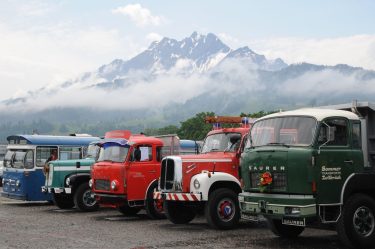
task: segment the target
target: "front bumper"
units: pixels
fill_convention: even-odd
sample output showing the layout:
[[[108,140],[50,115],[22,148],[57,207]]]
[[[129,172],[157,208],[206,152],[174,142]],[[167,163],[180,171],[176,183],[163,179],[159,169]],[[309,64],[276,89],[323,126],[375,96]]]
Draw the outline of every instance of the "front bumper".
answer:
[[[116,206],[121,205],[127,202],[127,195],[117,195],[109,194],[95,193],[94,195],[101,205],[107,206]]]
[[[12,199],[23,200],[27,200],[27,196],[25,195],[13,193],[3,192],[1,192],[1,196],[4,197]]]
[[[41,189],[42,192],[45,193],[51,193],[62,194],[60,193],[70,194],[72,193],[72,189],[70,188],[57,188],[42,186]]]
[[[201,194],[185,193],[180,193],[162,192],[157,191],[153,193],[153,198],[156,199],[161,199],[169,201],[184,201],[191,202],[198,201],[202,201],[202,196]]]
[[[256,193],[239,193],[239,200],[242,217],[252,217],[256,216],[261,215],[268,218],[277,219],[291,218],[304,219],[309,219],[317,216],[317,212],[316,199],[311,195],[296,195],[278,194]]]

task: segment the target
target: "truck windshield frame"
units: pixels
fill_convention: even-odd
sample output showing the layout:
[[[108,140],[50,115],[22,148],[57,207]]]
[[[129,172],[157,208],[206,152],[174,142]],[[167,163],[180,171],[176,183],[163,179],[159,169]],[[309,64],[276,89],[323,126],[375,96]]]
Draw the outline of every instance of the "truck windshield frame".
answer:
[[[267,146],[278,146],[278,145],[287,147],[291,146],[302,147],[307,147],[313,144],[318,124],[317,120],[315,118],[307,116],[286,116],[282,117],[277,117],[265,119],[254,123],[254,124],[249,135],[248,143],[246,143],[246,148],[254,147]]]
[[[235,134],[241,135],[241,133],[237,132],[229,132],[223,133],[225,132],[221,133],[218,133],[207,136],[202,147],[201,153],[220,152],[225,152],[223,151],[230,152],[234,152],[237,148],[238,150],[238,146],[233,146],[231,142],[230,141],[230,137]],[[235,143],[239,145],[240,140]]]
[[[129,146],[121,146],[116,144],[110,143],[112,144],[103,144],[100,149],[98,157],[97,162],[103,162],[107,161],[112,162],[116,162],[120,163],[125,162],[128,155],[129,150]]]

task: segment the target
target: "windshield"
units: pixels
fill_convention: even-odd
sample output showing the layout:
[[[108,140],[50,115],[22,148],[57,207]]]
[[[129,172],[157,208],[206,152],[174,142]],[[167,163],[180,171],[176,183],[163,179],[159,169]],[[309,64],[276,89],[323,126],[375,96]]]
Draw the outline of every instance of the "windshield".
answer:
[[[309,117],[279,117],[277,118],[272,118],[259,121],[254,124],[251,130],[250,135],[251,141],[247,143],[247,147],[253,146],[276,145],[278,144],[283,145],[307,146],[311,144],[315,133],[316,127],[316,119]]]
[[[128,153],[129,147],[125,147],[117,145],[109,144],[111,145],[104,144],[103,147],[100,148],[98,160],[96,161],[100,162],[102,161],[119,162],[124,162]]]
[[[96,159],[99,152],[100,148],[97,144],[90,144],[87,149],[86,155],[85,157],[87,158]]]
[[[238,139],[235,143],[231,143],[230,138],[233,136],[240,136],[240,133],[217,133],[219,134],[214,134],[206,137],[206,138],[203,145],[201,153],[206,153],[214,151],[234,151],[238,148],[241,139]]]
[[[24,168],[29,169],[33,168],[34,164],[34,151],[32,150],[8,150],[5,156],[4,161],[4,166],[7,167],[18,168],[20,169]]]

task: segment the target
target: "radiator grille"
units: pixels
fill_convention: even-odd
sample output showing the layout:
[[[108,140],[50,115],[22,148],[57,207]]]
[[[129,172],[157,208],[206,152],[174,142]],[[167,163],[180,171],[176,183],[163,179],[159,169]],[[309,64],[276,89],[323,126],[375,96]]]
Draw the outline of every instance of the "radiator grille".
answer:
[[[97,179],[99,180],[95,180],[95,189],[98,190],[103,190],[110,191],[110,182],[109,180],[105,180]]]
[[[174,176],[174,172],[175,168],[174,161],[173,159],[165,158],[162,162],[161,171],[160,182],[160,186],[161,190],[170,190],[173,188]]]
[[[285,172],[275,172],[270,174],[272,174],[272,176],[273,180],[270,189],[273,191],[286,191],[287,189],[287,177]],[[251,188],[257,188],[260,186],[259,185],[261,174],[263,174],[263,172],[251,172],[250,175],[251,184]]]

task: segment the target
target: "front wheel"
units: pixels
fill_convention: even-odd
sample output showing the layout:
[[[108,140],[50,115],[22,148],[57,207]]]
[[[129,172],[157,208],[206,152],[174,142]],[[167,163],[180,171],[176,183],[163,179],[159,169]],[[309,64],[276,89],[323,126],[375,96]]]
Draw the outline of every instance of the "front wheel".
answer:
[[[225,188],[221,188],[216,190],[211,193],[206,204],[205,211],[205,215],[208,223],[211,227],[219,229],[231,229],[237,226],[239,222],[240,216],[240,212],[238,199],[237,195],[234,191]]]
[[[161,199],[153,199],[153,193],[157,186],[156,183],[154,186],[150,188],[147,194],[146,205],[145,207],[147,215],[152,219],[161,219],[165,218],[164,210],[163,205],[163,200]]]
[[[375,200],[369,196],[364,194],[355,194],[348,199],[344,205],[341,216],[337,225],[337,231],[340,239],[342,243],[349,247],[354,248],[366,248],[374,246],[375,242]]]
[[[142,209],[138,207],[130,207],[127,203],[125,204],[124,204],[118,207],[118,209],[122,214],[127,216],[130,215],[130,216],[135,215]]]
[[[271,230],[275,235],[286,238],[295,238],[299,236],[304,230],[304,227],[299,226],[295,226],[282,224],[281,220],[268,219],[268,224]]]
[[[73,195],[63,193],[59,194],[53,193],[53,201],[55,205],[61,209],[66,209],[73,208],[74,206],[74,202],[72,196]]]
[[[94,211],[98,210],[99,206],[98,202],[96,200],[92,195],[92,191],[87,182],[84,183],[80,185],[79,185],[74,195],[74,202],[77,208],[81,211]]]
[[[177,224],[186,224],[193,220],[195,218],[196,214],[195,210],[191,207],[186,205],[185,204],[184,202],[172,201],[164,201],[164,209],[167,217],[172,223]]]

